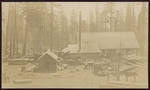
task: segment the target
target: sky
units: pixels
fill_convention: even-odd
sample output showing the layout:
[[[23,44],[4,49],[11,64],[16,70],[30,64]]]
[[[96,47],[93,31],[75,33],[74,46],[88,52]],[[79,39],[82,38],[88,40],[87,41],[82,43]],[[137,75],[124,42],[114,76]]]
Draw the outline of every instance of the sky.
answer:
[[[80,10],[82,13],[82,19],[88,19],[89,15],[89,14],[92,10],[94,14],[95,13],[96,3],[99,9],[100,14],[104,8],[104,5],[108,2],[57,2],[55,3],[59,3],[62,4],[65,15],[69,18],[67,19],[70,19],[71,13],[73,9],[76,11],[76,12],[78,16]],[[125,16],[127,6],[128,4],[129,3],[132,5],[133,5],[133,2],[116,2],[112,2],[115,3],[115,9],[118,10],[122,9],[122,10]],[[136,17],[137,18],[139,13],[141,10],[142,2],[134,2],[134,9]],[[5,8],[4,6],[3,10],[8,11],[8,2],[4,2],[5,4]]]
[[[97,3],[98,9],[99,7],[99,12],[101,13],[104,8],[104,7],[107,2],[65,2],[60,2],[63,6],[63,8],[65,12],[65,13],[67,16],[68,17],[72,16],[70,15],[73,8],[77,13],[78,15],[80,10],[82,13],[82,15],[83,19],[87,19],[89,15],[89,12],[92,11],[94,12],[92,13],[95,13],[96,3]],[[113,7],[117,10],[123,9],[122,10],[125,16],[127,6],[129,2],[113,2],[115,3],[115,7]],[[134,7],[136,18],[141,10],[141,2],[134,2]],[[129,3],[132,5],[132,2]],[[140,5],[137,5],[138,4]]]

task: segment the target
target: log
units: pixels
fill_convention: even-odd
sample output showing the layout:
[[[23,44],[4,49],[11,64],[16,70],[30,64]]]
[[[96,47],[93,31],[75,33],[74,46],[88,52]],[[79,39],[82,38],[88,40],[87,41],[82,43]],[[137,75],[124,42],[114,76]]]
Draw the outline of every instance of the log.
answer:
[[[61,76],[61,74],[55,74],[57,73],[51,75],[55,76]]]
[[[23,84],[28,83],[32,83],[32,80],[30,79],[17,79],[19,80],[14,80],[12,81],[16,84]]]
[[[31,62],[31,63],[36,61],[33,59],[28,59],[27,62]]]
[[[23,65],[27,64],[28,59],[12,59],[8,61],[8,65]]]

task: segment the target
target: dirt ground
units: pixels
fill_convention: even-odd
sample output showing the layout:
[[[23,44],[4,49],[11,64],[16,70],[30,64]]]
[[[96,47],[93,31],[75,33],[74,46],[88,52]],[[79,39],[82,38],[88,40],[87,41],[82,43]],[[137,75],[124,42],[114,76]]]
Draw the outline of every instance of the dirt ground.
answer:
[[[85,66],[80,66],[76,67],[77,69],[78,67],[79,71],[75,71],[75,69],[71,68],[65,69],[62,71],[57,71],[55,74],[60,74],[56,76],[52,74],[54,74],[55,73],[44,73],[26,72],[21,72],[21,66],[23,65],[17,65],[19,66],[13,65],[7,65],[7,63],[3,63],[2,66],[2,72],[6,72],[10,79],[8,83],[4,83],[2,84],[2,88],[101,88],[105,87],[103,85],[106,81],[107,83],[107,77],[103,77],[97,76],[92,73],[93,72],[92,68],[91,70],[86,70],[82,68]],[[138,74],[137,78],[136,83],[140,83],[145,84],[147,85],[148,81],[148,68],[146,63],[145,63],[142,65],[144,68],[137,70],[139,71]],[[32,83],[20,84],[16,84],[12,81],[16,79],[31,79],[32,81]],[[126,82],[125,76],[121,76],[121,80],[122,82]],[[134,78],[132,77],[130,77],[128,82],[131,82],[131,84],[134,80]],[[110,81],[115,81],[115,77],[111,76],[110,79]],[[112,88],[111,86],[107,86],[106,88]],[[115,88],[117,88],[116,86]]]

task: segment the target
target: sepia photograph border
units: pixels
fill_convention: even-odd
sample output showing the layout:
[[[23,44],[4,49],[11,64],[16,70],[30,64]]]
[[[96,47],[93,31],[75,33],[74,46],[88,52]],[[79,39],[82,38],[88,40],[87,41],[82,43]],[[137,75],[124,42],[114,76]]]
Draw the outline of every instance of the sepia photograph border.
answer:
[[[1,6],[2,4],[2,2],[148,2],[148,4],[149,4],[149,0],[1,0]],[[149,32],[150,34],[149,29],[149,23],[150,19],[148,16],[149,21],[148,19],[148,88],[134,88],[134,89],[135,90],[149,90],[149,82],[150,84],[149,75],[150,66],[149,63],[150,65],[149,58]],[[40,90],[45,89],[57,89],[55,90],[60,89],[71,89],[69,90],[76,89],[91,89],[89,90],[97,89],[99,88],[3,88],[2,87],[2,82],[1,85],[1,89],[42,89]],[[1,55],[2,55],[2,42],[3,44],[2,39],[2,6],[1,7],[1,45],[0,43],[1,47]],[[98,89],[100,90],[105,90],[103,89],[109,90],[113,90],[111,89],[115,90],[119,88],[100,88]],[[128,89],[124,88],[119,89],[122,90],[133,90],[133,89],[129,89],[127,88]],[[1,76],[2,74],[2,67],[1,68],[0,66],[1,70]],[[149,11],[149,5],[148,6],[148,13]],[[2,75],[1,77],[1,83],[2,81]],[[2,62],[1,61],[1,66],[2,66]],[[1,56],[1,60],[2,60],[2,56]],[[149,17],[149,12],[148,15]]]

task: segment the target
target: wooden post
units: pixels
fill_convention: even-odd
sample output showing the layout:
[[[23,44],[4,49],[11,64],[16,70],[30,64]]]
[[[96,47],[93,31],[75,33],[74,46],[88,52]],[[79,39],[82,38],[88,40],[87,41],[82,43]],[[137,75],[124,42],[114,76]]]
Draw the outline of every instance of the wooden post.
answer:
[[[118,65],[117,66],[117,73],[116,80],[119,81],[120,81],[120,64],[122,57],[121,59],[122,55],[122,51],[121,42],[121,38],[120,40],[120,51],[117,57],[118,57],[117,60]],[[121,36],[122,36],[122,35],[121,34]]]

